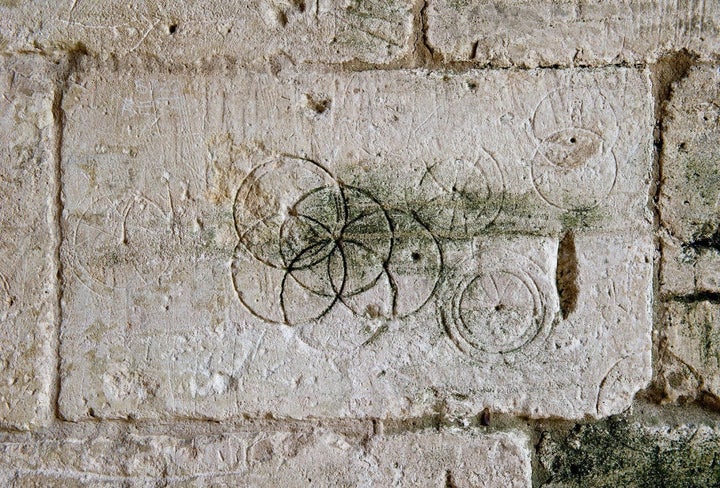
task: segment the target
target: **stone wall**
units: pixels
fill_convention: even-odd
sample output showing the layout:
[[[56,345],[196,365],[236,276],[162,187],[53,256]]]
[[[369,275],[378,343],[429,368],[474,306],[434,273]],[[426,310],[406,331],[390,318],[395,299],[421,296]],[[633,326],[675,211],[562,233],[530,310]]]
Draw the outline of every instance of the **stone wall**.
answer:
[[[3,486],[553,486],[720,486],[720,4],[706,1],[374,0],[261,0],[213,2],[0,0],[0,477]]]

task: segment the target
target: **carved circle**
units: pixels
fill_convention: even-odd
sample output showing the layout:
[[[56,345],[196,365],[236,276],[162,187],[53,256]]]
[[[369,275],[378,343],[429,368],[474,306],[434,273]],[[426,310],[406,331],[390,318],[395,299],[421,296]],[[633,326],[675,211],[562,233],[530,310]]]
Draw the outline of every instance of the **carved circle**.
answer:
[[[483,265],[480,269],[475,261],[465,262],[447,279],[442,293],[438,295],[439,316],[446,333],[458,349],[474,359],[485,360],[494,356],[525,352],[549,333],[555,313],[552,303],[552,286],[543,273],[535,264],[521,256],[512,255],[496,263]]]
[[[483,150],[479,150],[478,154],[469,157],[441,160],[428,165],[419,185],[418,193],[419,209],[417,213],[418,217],[436,236],[454,238],[467,238],[476,236],[491,223],[495,220],[502,207],[505,188],[502,173],[496,160]]]
[[[77,277],[89,288],[99,294],[109,294],[113,289],[126,287],[143,288],[159,282],[171,272],[175,254],[171,248],[175,239],[172,218],[158,203],[144,196],[133,195],[120,200],[114,201],[108,198],[101,198],[94,201],[77,217],[72,229],[68,254]]]
[[[388,210],[368,191],[339,183],[314,162],[295,158],[281,158],[264,164],[253,170],[243,182],[236,196],[234,211],[239,238],[232,267],[234,285],[241,301],[250,312],[266,321],[294,325],[318,320],[339,302],[356,314],[398,317],[413,313],[428,301],[435,288],[441,267],[441,253],[435,238],[423,224],[407,212]],[[408,274],[415,278],[414,289],[409,282]]]
[[[531,166],[533,184],[541,197],[550,205],[567,210],[589,209],[597,206],[612,192],[617,174],[617,162],[612,150],[618,131],[615,114],[607,100],[599,93],[583,88],[572,88],[553,91],[538,104],[532,119],[533,133],[539,141]]]
[[[304,159],[288,157],[281,157],[256,167],[244,179],[236,195],[234,209],[235,226],[242,245],[258,260],[271,267],[283,269],[285,265],[279,247],[280,233],[283,223],[290,215],[294,206],[311,192],[324,188],[331,188],[336,186],[332,177],[322,167]],[[342,222],[345,216],[335,216],[336,221]]]

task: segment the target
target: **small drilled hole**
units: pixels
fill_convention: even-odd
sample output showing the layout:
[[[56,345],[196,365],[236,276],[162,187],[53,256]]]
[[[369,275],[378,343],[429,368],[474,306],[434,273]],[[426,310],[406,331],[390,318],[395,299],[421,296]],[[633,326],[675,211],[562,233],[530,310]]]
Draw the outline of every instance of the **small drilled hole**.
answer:
[[[172,24],[168,26],[168,33],[172,35],[176,33],[178,26],[177,24]]]
[[[576,139],[575,137],[571,137],[569,141],[573,144],[576,143]]]

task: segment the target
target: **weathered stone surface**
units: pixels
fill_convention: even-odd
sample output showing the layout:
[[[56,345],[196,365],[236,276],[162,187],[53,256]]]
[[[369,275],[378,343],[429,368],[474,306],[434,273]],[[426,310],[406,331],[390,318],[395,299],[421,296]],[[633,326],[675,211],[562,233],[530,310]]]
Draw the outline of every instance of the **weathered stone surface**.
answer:
[[[340,62],[354,60],[384,64],[409,52],[412,26],[412,2],[408,0],[349,0],[240,0],[206,3],[166,1],[146,2],[142,1],[120,2],[105,0],[92,2],[35,0],[19,2],[0,0],[0,50],[11,51],[75,47],[79,43],[91,52],[104,57],[112,55],[145,54],[170,62],[193,62],[214,56],[229,56],[243,63],[257,61],[273,65],[285,60],[297,62]]]
[[[716,486],[720,477],[720,465],[716,462],[720,454],[720,433],[717,428],[705,425],[646,425],[623,419],[612,418],[607,421],[577,426],[568,433],[558,432],[544,434],[539,449],[541,464],[545,471],[539,486],[560,488],[565,487],[654,487],[658,486],[683,488]]]
[[[666,107],[667,115],[664,121],[660,209],[663,228],[667,231],[663,237],[663,254],[661,282],[661,291],[666,294],[681,295],[702,291],[720,292],[720,174],[717,169],[720,155],[720,74],[716,66],[697,66],[690,71],[687,77],[674,87],[672,98]]]
[[[664,53],[686,48],[710,59],[720,51],[720,7],[718,3],[701,0],[674,1],[620,0],[603,1],[547,2],[532,0],[521,0],[510,2],[499,2],[487,0],[430,0],[428,4],[428,40],[433,49],[447,61],[472,61],[499,66],[566,66],[646,63],[655,61]]]
[[[15,60],[0,58],[0,184],[0,330],[0,423],[23,427],[44,423],[50,412],[49,391],[52,374],[56,369],[53,358],[52,343],[56,301],[55,278],[56,274],[55,241],[51,228],[54,218],[54,207],[53,119],[52,114],[53,92],[52,76],[46,62],[38,57],[31,56]]]
[[[661,380],[668,398],[672,400],[686,400],[693,399],[701,393],[708,394],[720,400],[720,304],[706,300],[677,299],[666,304],[663,323],[663,352],[667,352],[661,372]]]
[[[224,419],[242,414],[305,418],[425,415],[442,407],[463,414],[489,409],[535,416],[606,415],[623,409],[650,377],[652,242],[646,208],[652,152],[652,106],[646,74],[630,69],[580,71],[470,72],[459,76],[407,71],[342,74],[322,73],[238,74],[222,78],[197,74],[148,74],[100,69],[78,74],[62,102],[68,123],[63,141],[64,241],[62,252],[64,279],[61,412],[66,418],[183,416]]]
[[[133,486],[220,486],[294,487],[309,486],[389,486],[530,487],[530,457],[525,436],[513,433],[491,434],[436,432],[376,436],[365,442],[326,430],[319,429],[309,432],[231,433],[181,437],[136,434],[110,435],[97,434],[83,438],[56,439],[38,436],[20,440],[0,442],[0,479],[4,486],[117,486],[128,482]]]

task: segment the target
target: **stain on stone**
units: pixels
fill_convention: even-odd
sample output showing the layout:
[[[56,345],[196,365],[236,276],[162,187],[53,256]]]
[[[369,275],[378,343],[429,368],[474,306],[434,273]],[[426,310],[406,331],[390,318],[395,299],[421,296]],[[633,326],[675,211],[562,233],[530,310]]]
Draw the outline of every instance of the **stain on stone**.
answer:
[[[540,464],[545,471],[537,486],[570,487],[676,487],[680,488],[717,486],[720,481],[720,437],[716,431],[706,426],[687,426],[676,428],[650,427],[628,422],[625,418],[611,417],[606,421],[576,426],[568,432],[544,432],[539,447]]]
[[[279,26],[284,27],[287,25],[288,21],[287,14],[283,11],[284,10],[276,9],[274,13],[275,15],[275,20]]]
[[[717,156],[713,149],[717,147],[720,140],[720,138],[712,134],[700,134],[698,138],[688,150],[692,157],[688,157],[685,164],[686,172],[686,177],[691,189],[693,189],[704,204],[713,207],[716,205],[720,191],[720,174],[717,170]]]
[[[683,245],[683,247],[687,254],[689,252],[699,253],[705,251],[712,251],[720,254],[720,228],[716,224],[706,223],[699,232],[695,234],[693,240]]]
[[[307,106],[311,109],[318,114],[322,114],[330,108],[331,104],[331,100],[328,98],[319,98],[314,96],[310,94],[306,94]]]
[[[445,477],[445,488],[457,488],[457,485],[455,484],[451,470],[446,470]]]
[[[485,426],[489,426],[491,421],[490,411],[487,407],[486,409],[485,407],[479,416],[480,425]]]
[[[708,302],[716,304],[720,304],[720,293],[716,292],[704,291],[700,291],[698,292],[684,295],[680,295],[672,297],[672,301],[681,303],[690,304],[702,302]]]
[[[560,218],[563,228],[567,230],[584,228],[586,229],[596,227],[602,219],[602,215],[597,207],[592,208],[579,208],[566,211]]]
[[[560,307],[563,319],[567,319],[570,314],[576,310],[579,290],[577,285],[578,273],[578,263],[573,232],[569,232],[564,235],[559,244],[558,249],[556,276],[556,281],[560,302]]]
[[[468,59],[472,61],[476,58],[477,54],[478,46],[478,41],[475,41],[471,44],[469,57]]]
[[[294,9],[301,13],[305,12],[306,8],[306,2],[303,0],[291,0],[291,3]]]

